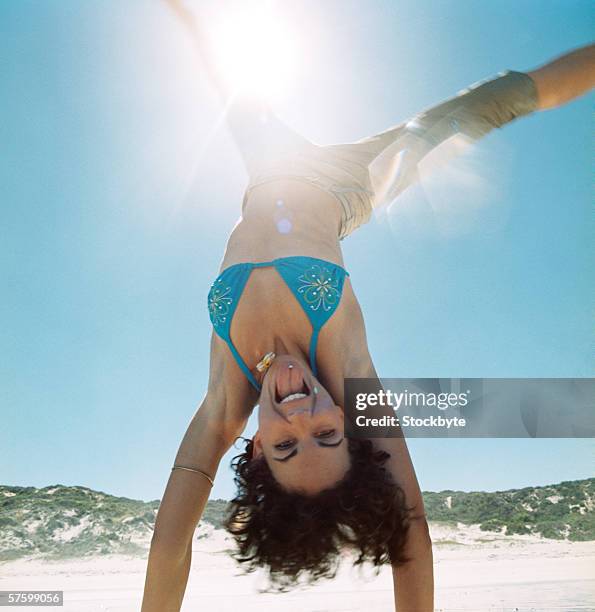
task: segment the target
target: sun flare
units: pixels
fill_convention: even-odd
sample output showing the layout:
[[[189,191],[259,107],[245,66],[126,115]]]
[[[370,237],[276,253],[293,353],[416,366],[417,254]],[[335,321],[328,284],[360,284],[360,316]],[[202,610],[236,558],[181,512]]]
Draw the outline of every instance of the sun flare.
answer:
[[[233,11],[221,16],[219,24],[214,28],[213,37],[214,54],[221,74],[231,89],[268,96],[273,96],[282,93],[296,76],[297,60],[296,41],[287,23],[269,6],[256,7],[252,6]]]

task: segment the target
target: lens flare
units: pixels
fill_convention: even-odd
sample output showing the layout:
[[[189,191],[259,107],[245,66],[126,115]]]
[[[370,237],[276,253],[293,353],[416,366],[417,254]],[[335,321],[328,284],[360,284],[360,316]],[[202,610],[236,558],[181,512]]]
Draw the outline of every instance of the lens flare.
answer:
[[[508,219],[509,205],[506,193],[512,154],[500,135],[492,134],[483,143],[474,142],[462,134],[457,134],[442,143],[418,161],[414,148],[403,148],[374,162],[371,174],[372,181],[377,176],[376,194],[381,203],[375,210],[376,216],[386,218],[394,233],[405,234],[416,242],[423,235],[438,234],[446,238],[480,233],[486,235],[500,230]],[[407,164],[409,157],[414,161]]]

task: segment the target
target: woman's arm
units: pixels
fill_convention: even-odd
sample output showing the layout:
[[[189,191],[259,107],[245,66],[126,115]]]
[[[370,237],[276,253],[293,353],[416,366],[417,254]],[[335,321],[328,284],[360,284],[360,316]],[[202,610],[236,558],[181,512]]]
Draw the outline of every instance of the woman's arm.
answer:
[[[202,515],[211,490],[210,482],[200,474],[184,470],[173,470],[170,475],[157,515],[149,555],[142,608],[142,612],[179,612],[182,602],[191,562],[191,544],[194,531]],[[231,444],[217,429],[212,414],[218,410],[217,399],[207,394],[190,423],[178,451],[174,464],[199,469],[214,477],[220,460]]]
[[[198,473],[184,470],[173,470],[170,475],[157,515],[149,555],[142,607],[142,612],[178,612],[181,607],[191,563],[191,545],[194,531],[201,517],[212,487],[207,478]],[[236,417],[239,411],[229,409],[240,404],[248,406],[249,398],[238,392],[239,384],[230,392],[226,392],[224,363],[216,340],[213,336],[211,354],[211,373],[208,392],[188,426],[175,458],[174,464],[205,471],[213,480],[221,458],[244,429],[245,420]]]
[[[410,560],[404,564],[393,567],[393,578],[395,610],[399,612],[434,612],[434,585],[432,544],[425,512],[423,498],[406,442],[401,430],[397,429],[393,433],[396,437],[372,439],[374,446],[389,453],[390,457],[386,464],[395,482],[403,489],[408,507],[413,507],[404,555]],[[390,407],[385,409],[387,414],[395,415]],[[372,364],[373,378],[378,378]]]
[[[538,110],[545,110],[558,107],[590,91],[595,85],[595,45],[591,44],[563,55],[532,71],[527,72],[534,82],[537,90],[538,98]]]
[[[410,560],[401,566],[393,566],[394,599],[396,612],[434,612],[434,590],[432,545],[427,522],[422,495],[405,439],[400,429],[390,428],[384,434],[394,436],[389,438],[371,438],[374,447],[390,454],[386,465],[396,483],[403,489],[407,506],[412,509],[410,524],[404,555]],[[369,352],[365,349],[358,352],[359,357],[353,360],[346,375],[351,378],[371,379],[370,391],[382,388]],[[371,417],[394,416],[392,408],[384,405],[367,408],[366,415]],[[365,336],[361,336],[360,347],[365,345]]]

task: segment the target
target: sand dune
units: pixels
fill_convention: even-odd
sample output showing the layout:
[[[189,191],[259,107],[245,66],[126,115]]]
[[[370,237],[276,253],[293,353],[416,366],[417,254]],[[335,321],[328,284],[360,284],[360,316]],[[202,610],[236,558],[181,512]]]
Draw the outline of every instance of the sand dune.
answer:
[[[510,537],[486,532],[467,526],[449,527],[433,524],[431,528],[434,545],[436,585],[436,610],[453,611],[579,611],[595,610],[595,542],[572,543],[529,536]],[[374,612],[392,610],[392,580],[388,568],[375,577],[370,569],[362,574],[345,563],[336,579],[280,595],[258,592],[267,585],[263,574],[243,575],[228,554],[233,545],[224,532],[206,526],[198,531],[193,543],[193,562],[182,612],[205,610],[212,612],[261,612],[265,611],[302,612]],[[17,589],[63,589],[65,594],[64,612],[137,612],[140,608],[146,563],[146,559],[112,555],[71,561],[51,562],[35,560],[22,560],[0,564],[0,590]]]

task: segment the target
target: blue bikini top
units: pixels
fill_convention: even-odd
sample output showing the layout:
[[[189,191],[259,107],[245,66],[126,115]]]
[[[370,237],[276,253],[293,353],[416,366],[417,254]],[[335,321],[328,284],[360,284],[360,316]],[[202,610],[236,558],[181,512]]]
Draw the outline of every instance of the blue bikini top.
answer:
[[[227,344],[239,366],[255,389],[260,393],[261,387],[233,344],[230,335],[232,319],[243,291],[253,269],[265,267],[274,267],[304,310],[312,326],[312,333],[309,351],[310,366],[314,375],[317,376],[316,359],[316,349],[320,330],[330,318],[339,304],[347,271],[339,265],[321,259],[303,256],[291,256],[258,263],[240,263],[232,265],[221,272],[212,285],[208,295],[208,303],[209,315],[215,331]]]

